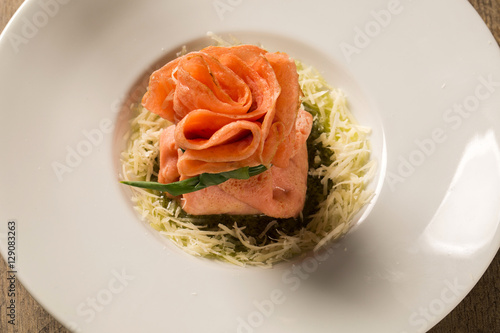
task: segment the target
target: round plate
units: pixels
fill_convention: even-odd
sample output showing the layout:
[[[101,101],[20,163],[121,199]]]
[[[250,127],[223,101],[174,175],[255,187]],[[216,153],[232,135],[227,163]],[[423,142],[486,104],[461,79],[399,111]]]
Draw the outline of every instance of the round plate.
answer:
[[[455,307],[480,278],[500,246],[500,148],[500,51],[485,25],[466,1],[334,1],[242,0],[136,1],[70,1],[26,1],[0,38],[0,99],[3,103],[0,148],[2,152],[0,210],[2,255],[7,256],[8,221],[16,222],[16,268],[18,277],[36,299],[67,327],[77,332],[306,332],[422,332],[429,329]],[[118,158],[129,102],[139,97],[146,75],[185,45],[195,46],[207,43],[206,31],[235,36],[246,43],[263,43],[267,49],[285,51],[318,68],[331,84],[345,90],[356,118],[373,129],[372,142],[379,169],[373,185],[376,197],[351,233],[321,254],[270,269],[242,268],[186,255],[140,221],[119,181]]]

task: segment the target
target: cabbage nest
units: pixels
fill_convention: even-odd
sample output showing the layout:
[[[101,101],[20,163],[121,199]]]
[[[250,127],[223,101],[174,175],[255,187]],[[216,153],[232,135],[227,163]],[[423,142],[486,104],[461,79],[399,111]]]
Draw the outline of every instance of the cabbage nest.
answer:
[[[297,219],[278,219],[265,216],[230,216],[226,215],[198,216],[186,214],[175,200],[168,199],[162,192],[137,188],[130,188],[133,205],[143,219],[159,232],[188,253],[196,256],[220,259],[241,266],[247,265],[269,267],[278,262],[290,259],[310,251],[316,251],[347,233],[352,226],[353,218],[372,197],[374,193],[366,187],[375,174],[376,164],[370,157],[369,128],[357,124],[349,109],[343,92],[330,86],[320,74],[312,67],[296,60],[300,86],[303,92],[302,107],[313,115],[313,128],[307,142],[309,159],[308,188],[304,210]],[[121,155],[122,168],[121,177],[123,181],[157,181],[159,165],[159,139],[162,129],[170,125],[168,121],[146,110],[139,103],[131,106],[134,115],[131,121],[126,146]]]

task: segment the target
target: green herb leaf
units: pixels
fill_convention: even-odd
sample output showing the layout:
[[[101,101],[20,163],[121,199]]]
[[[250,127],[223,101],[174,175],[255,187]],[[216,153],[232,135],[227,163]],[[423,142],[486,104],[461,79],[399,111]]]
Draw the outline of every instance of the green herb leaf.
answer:
[[[126,185],[169,193],[172,195],[176,196],[197,191],[214,185],[218,185],[230,179],[248,179],[253,176],[257,175],[267,170],[267,167],[263,165],[252,167],[245,167],[230,171],[212,174],[213,173],[203,173],[197,176],[180,181],[167,184],[157,183],[159,182],[135,181],[121,181],[121,183]]]

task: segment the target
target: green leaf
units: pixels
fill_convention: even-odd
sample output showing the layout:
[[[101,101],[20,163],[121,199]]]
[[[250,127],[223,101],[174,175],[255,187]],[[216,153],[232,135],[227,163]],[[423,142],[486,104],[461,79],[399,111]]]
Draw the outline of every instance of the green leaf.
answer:
[[[159,182],[135,181],[121,181],[121,183],[126,185],[169,193],[172,195],[176,196],[197,191],[214,185],[218,185],[230,179],[248,179],[253,176],[257,175],[267,170],[267,167],[263,165],[252,167],[245,167],[230,171],[212,174],[213,173],[203,173],[197,176],[180,181],[167,184],[157,183]]]

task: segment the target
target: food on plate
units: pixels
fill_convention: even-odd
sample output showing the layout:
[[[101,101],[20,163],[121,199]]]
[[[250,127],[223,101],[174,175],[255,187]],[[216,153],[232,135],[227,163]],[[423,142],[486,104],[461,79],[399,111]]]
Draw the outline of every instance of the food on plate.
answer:
[[[148,90],[141,101],[145,108],[172,123],[162,131],[160,138],[160,159],[158,182],[166,184],[180,182],[203,174],[210,175],[231,172],[240,168],[264,166],[267,170],[248,179],[230,178],[225,182],[180,195],[175,198],[186,213],[196,215],[230,214],[235,215],[263,214],[277,218],[297,217],[302,210],[305,201],[308,165],[306,141],[312,127],[312,115],[300,108],[300,89],[295,62],[286,53],[270,53],[259,47],[251,45],[240,45],[231,47],[209,47],[197,52],[192,52],[173,60],[151,75]]]
[[[139,212],[154,228],[191,254],[222,259],[240,265],[268,266],[322,246],[347,232],[351,226],[352,218],[371,197],[371,192],[365,188],[375,169],[375,163],[370,159],[369,130],[354,123],[342,92],[329,86],[314,69],[282,52],[269,52],[257,45],[210,46],[201,50],[183,54],[151,74],[148,89],[140,103],[133,105],[134,117],[127,146],[122,155],[123,183],[133,186],[133,199]]]

